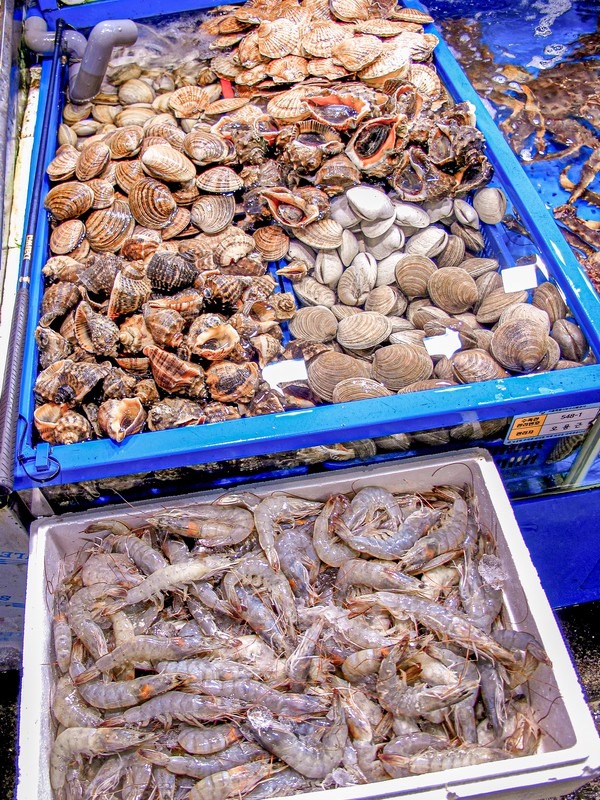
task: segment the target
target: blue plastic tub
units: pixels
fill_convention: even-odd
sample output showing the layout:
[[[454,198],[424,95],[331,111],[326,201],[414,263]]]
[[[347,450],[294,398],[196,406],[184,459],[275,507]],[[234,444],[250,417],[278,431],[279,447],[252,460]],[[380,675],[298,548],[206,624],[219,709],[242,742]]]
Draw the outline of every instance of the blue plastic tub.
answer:
[[[461,424],[465,422],[536,413],[600,401],[600,365],[588,366],[573,370],[519,376],[504,380],[452,387],[420,393],[415,403],[415,396],[403,395],[287,412],[181,429],[137,434],[118,444],[108,439],[63,446],[36,445],[32,438],[33,386],[37,372],[37,355],[34,336],[43,286],[41,270],[46,258],[48,234],[47,213],[42,210],[33,270],[30,313],[21,392],[15,488],[19,490],[54,484],[67,484],[279,452],[318,445]],[[600,356],[600,300],[527,177],[446,45],[440,40],[434,63],[454,99],[469,100],[475,106],[479,127],[487,140],[487,153],[495,168],[497,182],[503,187],[534,242],[514,234],[492,235],[488,247],[501,255],[501,264],[512,265],[519,256],[536,251],[563,292],[596,357]],[[149,0],[143,5],[101,0],[92,4],[60,8],[60,15],[69,23],[86,29],[101,19],[177,12],[190,9],[190,0],[175,0],[166,10],[164,0]],[[48,91],[53,93],[58,124],[59,87],[48,87],[49,65],[44,65],[42,77],[42,103]],[[205,5],[193,0],[194,9]],[[47,13],[49,20],[56,18],[55,12]],[[405,5],[420,7],[413,0]],[[441,35],[432,25],[431,32]]]

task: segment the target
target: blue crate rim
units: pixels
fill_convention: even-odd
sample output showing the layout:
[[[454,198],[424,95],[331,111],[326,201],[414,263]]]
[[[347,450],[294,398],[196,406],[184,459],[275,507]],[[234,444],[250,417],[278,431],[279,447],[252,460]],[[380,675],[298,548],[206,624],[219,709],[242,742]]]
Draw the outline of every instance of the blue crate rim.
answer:
[[[534,413],[593,402],[600,397],[600,366],[587,366],[572,370],[517,376],[502,380],[436,389],[416,396],[402,395],[350,403],[317,407],[188,428],[138,434],[119,444],[106,439],[53,447],[32,444],[33,386],[37,372],[35,340],[30,335],[26,346],[20,402],[21,426],[18,436],[22,444],[16,457],[15,488],[20,491],[41,485],[66,484],[103,477],[111,477],[156,469],[157,453],[163,453],[162,469],[278,452],[309,446],[459,424],[465,422]],[[436,28],[427,26],[440,40],[435,53],[435,65],[452,95],[471,102],[476,108],[477,125],[487,141],[487,151],[503,186],[523,220],[595,354],[600,354],[600,300],[544,205]],[[43,232],[34,259],[28,331],[35,330],[42,291],[41,269],[47,248],[48,228],[46,212],[41,208],[39,222]],[[59,87],[49,87],[49,67],[46,59],[42,67],[40,102],[50,90],[56,93],[55,123],[58,128]],[[169,14],[188,9],[180,0],[169,7]],[[111,0],[102,0],[83,8],[105,7]],[[407,0],[406,6],[423,9],[416,0]],[[36,135],[32,162],[36,159],[39,139]],[[148,17],[153,4],[144,6],[144,15]]]

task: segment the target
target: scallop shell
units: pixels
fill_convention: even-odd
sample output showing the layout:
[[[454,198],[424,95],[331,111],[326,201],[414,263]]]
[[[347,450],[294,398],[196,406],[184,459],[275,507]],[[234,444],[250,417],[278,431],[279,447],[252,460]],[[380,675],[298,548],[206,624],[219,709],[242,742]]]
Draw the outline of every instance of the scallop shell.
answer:
[[[496,380],[508,377],[510,373],[508,373],[487,351],[476,348],[472,349],[459,351],[452,356],[451,361],[452,373],[455,379],[464,384],[489,380]]]
[[[296,238],[305,244],[318,250],[333,250],[341,246],[343,229],[341,225],[334,220],[329,218],[313,222],[307,225],[303,228],[299,228],[294,231]]]
[[[199,399],[206,399],[205,373],[201,366],[181,359],[173,353],[164,350],[154,345],[149,345],[143,348],[144,355],[149,359],[154,379],[159,387],[169,394],[181,392],[192,398]]]
[[[116,252],[134,230],[135,224],[128,202],[121,200],[115,200],[111,206],[91,212],[86,221],[86,237],[92,249],[98,252]]]
[[[476,191],[473,197],[473,206],[477,212],[482,222],[489,224],[497,224],[502,220],[506,212],[507,204],[507,200],[503,191],[496,187],[485,187]]]
[[[347,73],[344,68],[335,64],[332,58],[319,59],[318,58],[308,61],[307,70],[310,75],[317,77],[324,77],[331,81],[345,77]]]
[[[258,228],[254,231],[253,236],[258,251],[267,261],[275,261],[279,260],[285,256],[288,250],[289,244],[289,238],[282,228],[277,225],[269,225],[264,227]]]
[[[337,298],[335,291],[319,282],[311,276],[307,276],[294,284],[294,293],[303,304],[317,306],[321,305],[330,308],[335,305]]]
[[[410,23],[395,20],[374,17],[363,20],[359,20],[355,25],[356,32],[374,35],[378,37],[385,38],[396,36],[407,30],[411,30]],[[415,28],[420,29],[420,26],[415,26]]]
[[[253,362],[243,362],[238,364],[225,360],[213,364],[206,370],[206,382],[212,399],[219,402],[249,402],[255,394],[259,380],[259,366]]]
[[[177,118],[191,118],[198,117],[204,110],[208,104],[218,99],[221,95],[221,85],[213,84],[205,87],[187,85],[175,90],[171,95],[169,101],[169,106]]]
[[[519,303],[525,303],[528,297],[527,292],[523,291],[505,292],[502,288],[489,293],[483,300],[479,306],[476,316],[478,322],[484,324],[492,324],[498,321],[503,311],[512,305]]]
[[[146,413],[139,398],[128,398],[119,400],[113,399],[103,402],[98,408],[98,424],[101,430],[114,441],[121,442],[125,437],[139,432],[143,429],[146,418]]]
[[[449,313],[462,313],[472,307],[478,298],[477,287],[474,280],[466,271],[455,266],[436,270],[429,279],[427,288],[430,297],[436,305]]]
[[[393,12],[393,18],[397,20],[423,25],[431,23],[435,20],[427,13],[418,9],[407,7],[396,7]]]
[[[334,62],[339,63],[349,72],[358,72],[366,67],[378,58],[381,54],[384,48],[382,41],[375,36],[366,35],[344,39],[332,48],[332,55]]]
[[[352,30],[335,23],[327,21],[317,21],[312,24],[309,30],[304,33],[301,43],[304,50],[308,55],[319,58],[327,58],[331,57],[334,46],[347,38],[352,38]]]
[[[119,316],[137,311],[150,296],[152,289],[151,283],[144,273],[139,274],[132,271],[126,272],[118,272],[111,290],[107,312],[107,316],[112,320]]]
[[[68,254],[80,244],[85,235],[85,224],[80,220],[76,219],[72,219],[64,222],[57,226],[52,232],[50,238],[50,249],[53,254],[62,255]]]
[[[171,193],[166,185],[152,178],[141,178],[131,187],[129,195],[129,203],[133,217],[142,226],[153,229],[161,229],[167,226],[172,220],[177,210],[177,205]]]
[[[145,171],[153,177],[170,182],[186,182],[196,177],[196,167],[186,156],[168,144],[158,144],[148,148],[142,153],[141,160]]]
[[[348,378],[370,378],[370,365],[366,362],[349,355],[332,351],[328,351],[319,355],[309,363],[307,369],[309,385],[314,394],[321,399],[331,403],[333,396],[333,392],[337,384]]]
[[[305,101],[306,91],[303,87],[302,89],[292,89],[278,94],[271,98],[267,104],[266,111],[269,116],[276,120],[280,120],[287,123],[298,122],[307,119],[311,114],[310,109]]]
[[[514,372],[525,373],[533,371],[540,363],[548,350],[548,334],[536,321],[523,319],[512,319],[498,326],[494,332],[490,346],[491,355],[504,367]]]
[[[399,256],[395,269],[395,279],[401,291],[410,299],[427,296],[429,280],[437,270],[435,263],[426,256],[414,254],[406,254]]]
[[[271,59],[279,59],[292,54],[297,54],[300,44],[300,32],[297,26],[291,20],[283,18],[271,20],[265,20],[261,23],[256,32],[258,39],[257,45],[260,54],[265,57]]]
[[[295,338],[315,342],[322,342],[331,341],[336,335],[338,324],[336,318],[330,309],[325,306],[309,306],[298,309],[294,317],[288,323],[290,332]]]
[[[433,372],[433,363],[425,348],[409,344],[392,344],[380,348],[373,354],[372,369],[372,377],[380,382],[392,391],[397,391],[403,387],[420,380],[427,380]]]
[[[383,51],[379,57],[375,59],[372,63],[359,72],[360,79],[368,85],[373,86],[382,86],[386,80],[395,79],[406,79],[409,75],[411,64],[411,56],[409,47],[396,46],[396,43],[384,43]]]
[[[412,63],[408,78],[418,92],[433,100],[437,99],[440,95],[442,91],[442,86],[441,81],[435,69],[432,65],[420,63]]]
[[[336,340],[344,349],[353,350],[368,350],[387,340],[392,331],[392,323],[385,315],[372,311],[366,311],[360,314],[348,316],[340,320],[337,326]]]
[[[208,195],[199,198],[192,207],[191,212],[191,222],[202,231],[206,233],[217,233],[223,230],[230,225],[233,219],[235,211],[235,201],[232,195],[216,195],[212,196]]]
[[[382,384],[375,380],[367,378],[349,378],[339,382],[335,387],[332,394],[332,401],[336,403],[390,396],[394,394]]]
[[[49,190],[44,201],[44,206],[52,215],[56,219],[62,221],[69,219],[80,217],[92,208],[94,200],[94,194],[91,188],[85,184],[73,181],[69,181],[58,185]]]
[[[80,153],[73,145],[66,144],[59,147],[55,156],[46,169],[46,173],[51,181],[60,181],[67,180],[75,175],[75,171]]]
[[[571,321],[564,319],[557,319],[552,327],[551,334],[552,339],[556,341],[560,348],[561,358],[572,361],[581,361],[585,356],[589,348],[587,340],[580,327]]]
[[[217,166],[209,169],[199,175],[196,181],[198,188],[202,191],[221,194],[227,194],[235,192],[243,188],[243,181],[237,173],[231,168],[224,166]]]
[[[532,301],[533,305],[545,311],[548,315],[552,326],[559,319],[564,318],[567,313],[567,306],[558,288],[550,281],[546,281],[538,286],[534,291]]]
[[[368,20],[371,12],[369,4],[366,0],[330,0],[329,7],[332,14],[338,19],[344,22],[352,22]]]
[[[308,61],[303,57],[291,55],[271,61],[265,68],[266,73],[273,78],[274,83],[298,83],[308,76]]]

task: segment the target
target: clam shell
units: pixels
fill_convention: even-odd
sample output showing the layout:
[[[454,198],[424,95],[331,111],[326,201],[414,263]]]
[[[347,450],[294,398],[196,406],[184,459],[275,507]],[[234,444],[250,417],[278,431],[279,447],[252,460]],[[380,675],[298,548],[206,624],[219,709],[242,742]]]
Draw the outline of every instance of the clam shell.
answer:
[[[85,225],[81,220],[75,219],[70,219],[57,226],[52,232],[50,239],[50,249],[53,254],[60,255],[64,255],[69,253],[79,245],[85,236]]]
[[[126,107],[115,116],[114,124],[119,128],[133,125],[138,126],[142,126],[151,118],[157,115],[157,110],[145,104],[133,104]]]
[[[333,289],[335,289],[344,270],[344,266],[336,251],[326,250],[318,252],[313,273],[315,279]]]
[[[105,142],[97,141],[88,145],[82,150],[78,159],[75,174],[79,181],[87,181],[99,175],[105,167],[110,157],[110,148]]]
[[[406,313],[407,318],[411,321],[416,328],[423,329],[425,324],[430,321],[437,319],[442,319],[446,318],[448,312],[436,306],[428,305],[428,301],[417,301],[412,302],[408,307]],[[421,305],[416,306],[417,302]]]
[[[332,219],[328,218],[310,223],[303,228],[299,228],[294,231],[296,238],[305,244],[318,250],[333,250],[341,246],[343,229],[339,223]]]
[[[532,301],[533,305],[545,311],[548,315],[552,326],[559,319],[564,318],[567,313],[567,306],[558,288],[550,281],[546,281],[538,286],[534,291]]]
[[[168,144],[157,144],[144,151],[141,157],[141,161],[146,172],[152,177],[171,182],[186,182],[196,177],[196,167],[188,158]]]
[[[359,306],[364,304],[370,291],[374,288],[377,275],[377,266],[375,261],[371,256],[359,253],[352,264],[345,270],[339,280],[336,288],[338,297],[341,303],[352,306],[353,305]]]
[[[303,87],[302,89],[292,89],[281,93],[271,98],[267,104],[266,111],[268,115],[276,120],[280,120],[286,122],[296,122],[308,119],[311,114],[310,109],[305,101],[306,91]]]
[[[298,309],[294,317],[289,321],[288,325],[290,332],[295,338],[315,342],[323,342],[330,341],[335,337],[338,327],[338,323],[336,318],[330,309],[325,306],[308,306]]]
[[[240,229],[234,228],[224,236],[214,250],[214,256],[216,263],[222,267],[226,267],[238,261],[251,253],[255,248],[256,244],[254,238],[246,234]]]
[[[384,48],[382,41],[375,36],[369,35],[363,35],[345,39],[336,44],[332,49],[332,56],[335,63],[339,63],[349,72],[357,72],[365,68],[381,55]]]
[[[335,387],[332,393],[332,401],[336,403],[390,396],[394,393],[377,381],[367,378],[348,378],[339,382]]]
[[[243,188],[243,181],[237,173],[231,168],[224,166],[217,166],[209,169],[200,174],[196,180],[198,188],[202,191],[221,194],[227,194],[235,192]]]
[[[507,204],[506,196],[502,190],[496,187],[485,187],[476,191],[473,197],[473,206],[477,212],[482,222],[489,224],[497,224],[502,220],[506,212]]]
[[[142,167],[141,161],[137,160],[129,160],[125,161],[117,162],[115,170],[115,177],[118,187],[127,195],[135,183],[142,178],[146,177]]]
[[[119,102],[124,106],[136,103],[152,103],[155,97],[155,93],[151,86],[144,81],[136,77],[126,81],[119,86],[118,96]]]
[[[391,314],[400,316],[406,309],[407,305],[407,301],[397,288],[392,286],[384,285],[371,290],[368,295],[364,305],[365,311],[375,311],[381,314],[387,315]]]
[[[352,30],[333,22],[323,21],[317,21],[312,24],[309,30],[304,33],[301,42],[302,47],[306,54],[319,58],[328,58],[332,56],[333,48],[345,39],[353,37]]]
[[[523,291],[505,292],[502,288],[489,293],[483,300],[479,306],[476,316],[478,322],[484,324],[492,324],[498,321],[503,311],[513,304],[521,303],[525,303],[528,298],[527,292]]]
[[[432,258],[440,254],[447,245],[448,235],[446,231],[439,227],[432,225],[419,231],[407,239],[405,247],[405,253],[425,256]]]
[[[485,243],[481,232],[468,226],[461,225],[459,222],[455,221],[450,226],[451,233],[462,238],[465,243],[466,249],[474,253],[480,252],[485,248]]]
[[[267,261],[277,261],[284,257],[288,251],[289,243],[289,238],[280,226],[276,225],[269,225],[261,228],[258,228],[254,231],[253,236],[257,250]]]
[[[306,276],[294,284],[294,293],[303,305],[312,305],[316,306],[321,305],[331,308],[337,301],[337,296],[335,291],[317,281],[316,279],[310,276]]]
[[[355,314],[359,314],[363,313],[363,309],[359,308],[355,306],[349,306],[342,304],[336,304],[331,307],[332,312],[338,321],[348,316]]]
[[[75,147],[77,143],[77,135],[72,129],[72,128],[64,123],[60,123],[58,130],[58,141],[60,145],[70,145]]]
[[[401,330],[395,331],[390,335],[389,340],[390,344],[409,344],[424,347],[423,342],[425,338],[425,334],[423,330],[411,329]]]
[[[361,219],[354,211],[350,205],[347,196],[344,194],[332,199],[330,209],[330,217],[340,224],[345,229],[351,228],[355,225],[359,224]]]
[[[459,351],[453,355],[451,359],[452,374],[456,380],[463,384],[468,383],[500,379],[508,377],[509,373],[485,350],[474,348],[476,349],[463,350]]]
[[[486,257],[470,257],[462,261],[459,266],[470,274],[475,279],[489,272],[497,272],[499,264],[497,259]]]
[[[427,380],[433,372],[433,363],[425,348],[409,344],[392,344],[380,348],[373,354],[372,369],[372,378],[379,381],[392,391],[397,391],[403,387],[420,380]]]
[[[457,384],[453,381],[442,380],[435,378],[425,380],[421,380],[404,387],[398,391],[398,394],[403,394],[433,389],[445,388]]]
[[[205,166],[212,163],[217,163],[225,160],[233,153],[229,143],[218,135],[202,129],[190,131],[185,137],[183,143],[183,147],[184,151],[194,163],[200,166]]]
[[[158,248],[162,241],[160,233],[157,231],[144,228],[140,226],[136,226],[130,236],[126,239],[121,248],[121,255],[125,258],[132,261],[143,260],[152,255]]]
[[[339,344],[344,348],[350,350],[367,350],[387,340],[392,331],[392,325],[389,319],[382,314],[372,311],[365,311],[364,313],[348,316],[340,320],[338,324],[336,337]]]
[[[46,173],[51,181],[58,181],[67,180],[75,175],[76,166],[80,156],[79,151],[73,146],[69,144],[59,146],[55,156],[46,169]]]
[[[92,249],[98,252],[115,252],[131,234],[135,226],[134,220],[128,203],[122,200],[115,200],[110,207],[92,211],[86,219],[86,237]]]
[[[165,184],[152,178],[141,178],[131,187],[129,195],[129,203],[133,217],[142,226],[153,229],[161,229],[169,225],[177,210],[177,205],[171,193]]]
[[[58,185],[49,190],[44,201],[44,207],[52,214],[54,218],[61,221],[83,216],[92,206],[94,201],[94,194],[91,188],[85,184],[73,181],[69,181]]]
[[[581,361],[585,356],[589,348],[586,338],[579,326],[569,320],[563,319],[557,319],[552,327],[551,334],[552,339],[556,341],[560,348],[561,358],[572,361]]]
[[[130,158],[136,155],[139,151],[143,140],[144,132],[143,128],[138,125],[128,125],[120,128],[111,135],[108,142],[111,158],[116,159]]]
[[[460,313],[466,311],[474,305],[478,297],[477,287],[473,278],[463,269],[452,267],[436,270],[429,279],[427,287],[429,295],[435,305],[449,313]]]
[[[546,333],[550,334],[550,321],[546,312],[529,303],[517,303],[510,306],[502,312],[498,320],[498,326],[512,319],[529,320],[537,324],[544,329]]]
[[[410,300],[419,297],[426,297],[428,292],[428,283],[430,279],[437,270],[436,264],[431,259],[426,256],[414,254],[400,255],[395,268],[395,279],[400,289]]]
[[[188,208],[178,207],[170,223],[162,229],[162,239],[166,242],[167,240],[188,235],[194,235],[198,232],[195,227],[190,227],[191,213]]]
[[[525,373],[533,371],[541,362],[548,349],[548,334],[536,321],[524,319],[512,319],[499,325],[494,332],[490,346],[490,351],[494,358],[504,367],[514,372]]]
[[[461,225],[470,227],[475,229],[479,229],[479,217],[477,212],[473,206],[466,201],[456,197],[453,204],[453,211],[456,219]]]
[[[343,380],[350,378],[370,378],[370,367],[368,363],[349,355],[333,351],[329,351],[319,355],[310,362],[307,367],[308,380],[310,387],[314,394],[322,400],[329,402],[333,401],[333,392],[336,386]]]
[[[454,267],[460,267],[464,269],[462,262],[464,261],[465,249],[464,241],[459,237],[450,234],[444,249],[436,258],[436,262],[439,268]]]
[[[427,228],[431,223],[428,213],[420,206],[409,203],[394,203],[396,221],[399,225],[417,228]]]
[[[346,193],[346,198],[350,207],[360,219],[371,221],[384,219],[388,219],[394,215],[394,207],[388,196],[382,191],[371,186],[359,185],[350,188]]]
[[[400,252],[404,244],[404,235],[401,229],[397,225],[393,225],[384,233],[374,238],[369,238],[364,228],[365,238],[367,250],[376,260],[381,260],[395,253],[401,254]]]
[[[542,359],[534,371],[537,372],[554,370],[561,359],[561,354],[560,347],[556,341],[551,338],[547,338],[547,349]]]
[[[206,233],[217,233],[225,229],[233,220],[235,209],[235,201],[232,195],[208,195],[199,198],[192,207],[191,212],[191,222],[202,231]]]
[[[95,209],[107,208],[113,204],[115,197],[115,191],[112,183],[101,178],[96,178],[87,182],[87,184],[92,190],[94,194],[94,200],[92,208]]]

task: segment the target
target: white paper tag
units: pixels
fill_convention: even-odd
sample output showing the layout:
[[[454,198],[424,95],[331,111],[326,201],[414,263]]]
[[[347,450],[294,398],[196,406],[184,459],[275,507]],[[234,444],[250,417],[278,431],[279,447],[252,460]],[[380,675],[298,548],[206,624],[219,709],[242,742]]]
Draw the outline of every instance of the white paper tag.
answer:
[[[449,358],[462,347],[458,331],[450,329],[446,329],[446,333],[439,335],[424,338],[423,344],[430,356],[445,356]]]
[[[273,389],[282,393],[279,384],[298,380],[307,380],[307,375],[306,366],[303,359],[291,359],[271,363],[262,369],[262,377],[269,385]]]
[[[504,291],[509,292],[526,290],[537,287],[538,283],[538,279],[536,273],[536,263],[521,265],[503,269],[501,273]]]

